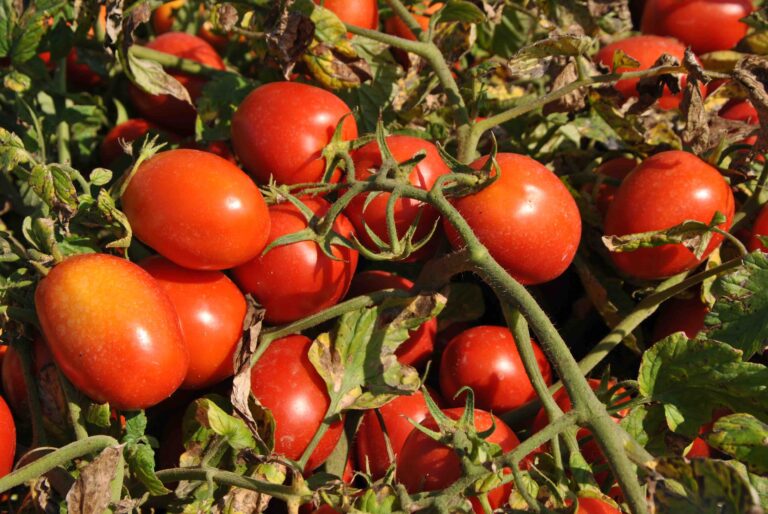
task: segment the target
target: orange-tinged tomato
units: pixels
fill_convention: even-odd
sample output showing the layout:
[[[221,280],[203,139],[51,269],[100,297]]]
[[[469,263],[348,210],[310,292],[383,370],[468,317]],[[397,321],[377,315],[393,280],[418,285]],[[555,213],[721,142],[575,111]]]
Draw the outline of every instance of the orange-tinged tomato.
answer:
[[[378,9],[377,0],[313,0],[316,4],[320,5],[336,14],[342,22],[363,28],[374,29],[378,28]]]
[[[181,384],[187,372],[189,357],[173,304],[154,279],[137,265],[120,258],[104,254],[87,254],[71,257],[55,266],[39,284],[35,293],[35,306],[44,336],[59,368],[78,389],[97,402],[109,402],[112,407],[124,410],[136,410],[151,406],[170,396]]]
[[[174,0],[162,4],[152,13],[152,25],[156,34],[163,34],[172,30],[175,13],[175,11],[181,8],[186,2],[186,0]]]
[[[16,430],[14,421],[10,410],[1,396],[0,399],[0,478],[9,473],[13,467],[16,441]]]
[[[385,20],[385,31],[390,34],[414,41],[417,39],[415,35],[398,15],[394,15]],[[425,9],[420,10],[421,14],[417,13],[412,14],[423,31],[428,29],[430,16],[439,10],[444,5],[440,2],[427,6],[428,1],[424,1]]]

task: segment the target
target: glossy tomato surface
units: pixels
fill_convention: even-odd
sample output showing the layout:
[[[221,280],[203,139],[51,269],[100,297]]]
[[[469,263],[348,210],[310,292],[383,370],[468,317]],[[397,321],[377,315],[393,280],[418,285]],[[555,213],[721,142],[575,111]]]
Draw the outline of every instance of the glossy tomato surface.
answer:
[[[305,84],[290,82],[275,82],[260,86],[248,95],[238,108],[232,119],[232,140],[235,153],[248,171],[262,184],[267,184],[271,177],[279,184],[294,184],[322,181],[326,162],[320,153],[330,141],[338,124],[344,118],[342,133],[344,141],[357,138],[357,126],[349,108],[340,98],[325,90]],[[332,181],[337,181],[341,173],[336,169]]]
[[[88,254],[71,257],[56,266],[39,284],[35,293],[35,306],[44,336],[59,368],[76,387],[98,403],[109,402],[111,407],[123,410],[137,410],[151,406],[170,396],[181,384],[187,372],[189,356],[173,304],[154,279],[137,265],[123,259],[104,254]]]
[[[2,397],[0,397],[0,478],[6,475],[12,470],[14,460],[16,441],[16,429],[12,414],[8,406]]]
[[[410,420],[419,424],[430,415],[422,391],[418,391],[410,395],[399,396],[379,409],[393,453],[397,457],[401,450],[406,439],[413,430],[413,425]],[[391,463],[387,450],[383,431],[377,415],[373,410],[367,410],[364,415],[356,436],[355,445],[358,465],[360,470],[366,473],[369,469],[372,476],[376,479],[383,477]],[[430,392],[432,398],[439,406],[443,401]]]
[[[233,355],[243,331],[243,322],[246,312],[246,300],[235,284],[225,275],[218,271],[185,269],[160,256],[153,256],[141,262],[141,266],[152,275],[171,300],[178,315],[182,331],[190,356],[189,369],[181,387],[189,389],[200,389],[217,383],[233,374]]]
[[[401,135],[394,135],[386,138],[387,145],[394,158],[400,163],[407,161],[420,152],[426,152],[426,156],[409,172],[408,179],[410,184],[425,190],[431,189],[438,177],[451,172],[441,158],[435,145],[424,139]],[[354,226],[357,235],[366,247],[375,251],[377,247],[365,229],[367,225],[383,242],[391,244],[386,221],[387,204],[390,197],[390,193],[379,193],[366,205],[367,195],[358,195],[348,205],[345,212]],[[419,215],[419,220],[413,241],[419,241],[428,235],[438,218],[438,212],[432,207],[412,199],[402,198],[396,201],[394,209],[394,219],[398,238],[402,238]],[[357,179],[365,180],[380,169],[382,158],[377,143],[374,141],[363,146],[353,154]]]
[[[405,486],[409,493],[438,490],[449,486],[463,475],[459,458],[452,449],[434,440],[418,430],[414,429],[407,438],[397,459],[397,478]],[[508,452],[518,446],[519,440],[513,431],[500,419],[485,411],[476,408],[474,422],[478,432],[488,430],[495,422],[495,430],[486,440],[499,445],[504,452]],[[487,494],[491,507],[498,508],[505,502],[511,491],[511,485],[497,487]],[[450,418],[458,420],[463,411],[462,407],[442,411]],[[421,424],[430,429],[434,430],[438,427],[432,418],[427,418]],[[471,498],[475,512],[482,513],[483,511],[476,499]]]
[[[664,303],[659,310],[654,323],[651,341],[656,342],[676,332],[684,332],[688,338],[694,338],[704,327],[704,320],[709,310],[697,294],[690,298],[682,299],[672,299]]]
[[[299,334],[273,341],[253,367],[251,373],[251,390],[258,401],[270,410],[276,421],[275,444],[275,452],[294,460],[299,459],[323,420],[331,401],[325,384],[307,356],[311,343],[310,339]],[[312,454],[305,469],[312,470],[324,462],[335,447],[343,431],[343,422],[337,421],[331,425]]]
[[[162,255],[179,265],[194,269],[224,269],[239,265],[257,256],[264,249],[269,233],[270,221],[266,204],[256,185],[243,171],[229,161],[211,153],[188,149],[178,149],[159,153],[143,162],[130,181],[122,197],[123,209],[137,237]]]
[[[758,249],[768,253],[768,248],[760,241],[759,236],[768,237],[768,207],[763,207],[757,217],[753,225],[751,237],[748,244],[749,251],[754,251]]]
[[[266,310],[265,319],[268,323],[279,324],[292,322],[335,305],[346,293],[357,265],[358,253],[350,248],[334,245],[331,250],[336,259],[332,259],[324,254],[315,241],[302,241],[272,248],[269,252],[235,268],[234,273],[237,282],[244,291],[252,294]],[[285,235],[299,232],[307,227],[307,221],[299,210],[289,201],[268,207],[271,226],[268,239],[268,244]],[[318,197],[303,197],[302,201],[316,216],[321,217],[331,207],[328,202]],[[351,223],[341,214],[334,222],[334,231],[348,238],[352,231]]]
[[[655,155],[645,160],[624,180],[608,210],[605,221],[605,235],[626,235],[670,228],[688,220],[696,220],[708,224],[717,211],[726,216],[727,221],[719,227],[724,230],[729,230],[734,212],[734,197],[728,184],[717,170],[693,154],[681,151],[667,151]],[[627,275],[641,279],[659,279],[692,269],[702,262],[722,241],[723,235],[713,234],[711,241],[700,260],[681,244],[672,244],[626,252],[612,252],[611,257],[617,268]]]
[[[335,13],[338,18],[345,23],[368,29],[376,29],[378,26],[378,9],[377,0],[314,0],[315,3],[324,7]]]
[[[160,125],[168,127],[180,133],[193,134],[196,114],[195,108],[187,103],[169,95],[152,95],[131,84],[129,91],[132,102],[142,116]],[[224,70],[225,66],[221,58],[213,47],[206,41],[193,35],[180,32],[169,32],[159,36],[146,45],[148,48],[178,57],[195,61],[215,69]],[[206,81],[203,77],[189,75],[178,72],[170,71],[170,74],[186,88],[193,103],[201,94]]]
[[[506,327],[490,326],[477,326],[469,329],[454,337],[445,348],[440,363],[440,387],[442,395],[452,406],[464,405],[466,394],[456,395],[461,388],[467,386],[472,388],[477,406],[485,410],[500,412],[512,410],[536,398],[536,394],[523,366],[521,358],[512,335]],[[546,382],[551,383],[551,368],[539,346],[531,340],[539,368]]]
[[[621,50],[639,62],[639,68],[618,67],[615,71],[620,72],[643,70],[651,68],[660,56],[665,53],[677,58],[679,62],[683,61],[685,46],[673,38],[649,35],[643,35],[626,38],[608,45],[601,49],[596,56],[597,61],[612,69],[614,54],[617,50]],[[636,88],[639,78],[618,80],[614,87],[625,97],[638,97],[638,92]],[[662,109],[673,109],[678,107],[682,99],[682,93],[674,94],[665,86],[663,95],[657,102]],[[686,79],[682,78],[682,86],[685,87]]]
[[[739,40],[746,35],[748,26],[739,20],[753,11],[751,0],[647,0],[643,12],[641,27],[642,33],[674,37],[692,49],[698,55],[720,50],[728,50],[734,47]]]
[[[557,176],[538,162],[526,156],[509,153],[500,153],[495,157],[501,169],[501,177],[477,193],[451,201],[496,261],[519,282],[527,285],[538,284],[552,280],[564,272],[573,260],[581,237],[581,220],[577,205],[569,192]],[[452,246],[458,249],[464,244],[451,224],[444,220],[444,227]],[[482,157],[472,164],[472,168],[481,169],[488,157]]]
[[[399,361],[404,364],[416,367],[420,367],[428,361],[434,350],[434,343],[437,330],[437,318],[432,318],[424,323],[416,331],[411,331],[409,339],[402,343],[398,348],[396,352]],[[354,297],[386,289],[395,289],[410,290],[413,286],[413,282],[407,279],[385,271],[365,271],[355,275],[350,286],[348,297]]]

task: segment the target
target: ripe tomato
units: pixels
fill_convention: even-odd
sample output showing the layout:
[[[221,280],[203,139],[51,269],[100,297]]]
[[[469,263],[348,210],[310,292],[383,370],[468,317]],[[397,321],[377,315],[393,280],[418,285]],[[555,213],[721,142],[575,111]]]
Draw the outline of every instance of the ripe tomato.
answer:
[[[657,36],[644,35],[630,37],[610,44],[601,49],[596,56],[596,60],[612,69],[615,51],[621,50],[641,63],[638,68],[619,67],[615,71],[620,73],[628,71],[637,71],[651,68],[659,57],[663,54],[669,54],[682,62],[686,47],[676,40],[671,38]],[[618,80],[614,87],[625,97],[638,97],[637,86],[639,78]],[[663,109],[674,109],[678,107],[682,99],[682,92],[674,95],[665,86],[663,95],[656,104]],[[682,77],[682,87],[686,85],[687,79]]]
[[[28,417],[28,394],[22,368],[21,358],[15,348],[7,346],[8,350],[2,364],[2,386],[3,394],[12,410],[20,417]],[[49,350],[41,338],[36,338],[33,343],[32,354],[32,371],[39,383],[41,379],[42,370],[54,363]]]
[[[189,369],[181,387],[188,389],[201,389],[219,382],[233,374],[233,355],[243,331],[243,322],[246,312],[246,302],[243,295],[231,280],[219,271],[193,270],[183,268],[160,256],[154,256],[142,261],[141,266],[155,279],[171,300],[179,317],[182,331],[190,356]]]
[[[101,163],[105,166],[111,166],[116,160],[125,155],[119,140],[127,142],[133,142],[145,136],[151,131],[160,132],[161,130],[157,125],[149,121],[139,118],[133,118],[117,125],[110,130],[105,136],[100,145],[100,157]],[[140,149],[135,148],[136,152]]]
[[[16,432],[14,420],[6,402],[0,396],[0,478],[6,475],[12,470],[14,461],[16,440]]]
[[[426,152],[426,157],[417,164],[410,172],[408,178],[411,185],[427,190],[431,189],[439,176],[450,173],[449,169],[440,156],[436,147],[430,142],[420,138],[400,135],[386,137],[387,145],[397,162],[404,162],[421,151]],[[386,216],[389,193],[380,193],[366,205],[367,195],[357,195],[344,210],[354,226],[356,233],[364,245],[372,250],[377,247],[365,229],[365,224],[383,241],[390,242],[386,221]],[[396,201],[394,213],[395,226],[399,238],[404,236],[419,214],[420,216],[414,239],[418,241],[427,236],[438,218],[438,212],[432,207],[415,200],[403,198]],[[382,158],[376,141],[372,141],[355,152],[353,157],[357,179],[362,180],[369,178],[381,166]]]
[[[396,352],[399,361],[404,364],[416,367],[420,367],[428,361],[434,350],[434,343],[437,330],[437,318],[432,318],[423,324],[416,330],[411,332],[409,339],[402,343],[398,348]],[[354,297],[390,288],[395,289],[410,290],[413,286],[413,282],[407,279],[385,271],[367,271],[356,274],[352,281],[349,290],[348,297]]]
[[[728,50],[734,47],[739,40],[746,35],[748,27],[739,20],[752,12],[754,8],[750,0],[647,0],[643,12],[641,27],[643,33],[674,37],[690,47],[697,55],[720,50]]]
[[[618,157],[607,161],[598,166],[595,170],[596,174],[616,179],[622,180],[637,166],[638,162],[635,158],[623,157]],[[594,197],[595,206],[600,214],[604,217],[607,212],[608,207],[613,200],[618,187],[612,184],[604,183],[600,184],[596,193],[593,193],[594,186],[591,182],[583,185],[581,190],[585,195]]]
[[[422,392],[418,391],[408,396],[399,396],[379,409],[393,453],[397,457],[401,450],[406,439],[412,431],[414,427],[410,420],[419,424],[430,415]],[[384,476],[391,463],[388,456],[384,435],[378,418],[374,410],[367,410],[364,415],[356,436],[355,447],[359,469],[366,472],[368,468],[375,480]],[[431,398],[439,405],[443,402],[430,391]]]
[[[378,11],[377,0],[314,0],[315,3],[335,13],[340,20],[345,23],[363,28],[372,29],[377,29],[378,25]]]
[[[241,288],[255,297],[266,310],[265,321],[275,324],[290,323],[334,305],[345,295],[357,265],[358,253],[352,249],[340,246],[333,246],[332,253],[338,260],[328,258],[315,241],[303,241],[273,248],[265,255],[257,257],[234,269],[234,275]],[[268,207],[271,226],[268,239],[268,244],[282,236],[300,231],[307,227],[306,219],[290,201]],[[328,202],[318,197],[305,197],[300,200],[318,216],[324,215],[331,206]],[[334,222],[334,231],[347,238],[352,233],[352,226],[344,216],[340,215]]]
[[[152,121],[184,134],[190,134],[194,132],[194,127],[196,112],[194,107],[170,95],[152,95],[141,90],[131,83],[129,90],[130,97],[134,105],[142,116]],[[159,36],[145,46],[151,49],[181,58],[189,59],[219,70],[225,69],[224,63],[214,48],[207,42],[193,35],[179,32],[169,32]],[[193,104],[200,95],[206,81],[203,77],[188,75],[177,72],[169,73],[187,89]]]
[[[605,221],[605,234],[610,235],[626,235],[670,228],[687,220],[695,220],[709,224],[717,210],[728,218],[719,228],[729,230],[734,212],[734,198],[729,186],[717,170],[694,155],[683,151],[667,151],[655,155],[645,160],[624,180],[608,210]],[[630,252],[610,253],[616,267],[624,273],[633,277],[652,280],[666,277],[695,268],[721,243],[723,236],[715,234],[701,259],[697,259],[695,255],[681,244],[670,244],[652,248],[643,248]]]
[[[704,327],[704,320],[709,310],[706,305],[702,302],[698,295],[685,299],[672,299],[663,304],[659,311],[654,324],[651,341],[656,342],[674,333],[683,331],[688,338],[694,338]]]
[[[711,447],[707,444],[705,440],[700,437],[696,437],[692,442],[688,450],[684,456],[690,459],[695,458],[710,458],[712,455],[712,451]]]
[[[345,115],[342,132],[344,141],[357,138],[357,126],[349,108],[343,101],[328,91],[305,84],[289,82],[275,82],[261,86],[250,93],[238,108],[232,119],[232,140],[235,153],[249,172],[261,183],[267,184],[272,176],[278,184],[295,184],[321,181],[325,170],[325,160],[321,155],[322,150],[331,140],[337,125]],[[337,169],[333,174],[332,182],[337,182],[340,174]]]
[[[596,498],[586,497],[580,497],[578,500],[578,509],[575,514],[622,514],[621,511],[604,501]]]
[[[413,429],[407,438],[397,459],[398,480],[405,486],[409,493],[438,490],[449,486],[462,476],[460,461],[455,452],[447,446],[435,441],[417,429]],[[479,431],[488,430],[495,422],[495,430],[486,440],[499,445],[505,453],[518,446],[519,440],[513,431],[500,419],[490,413],[475,409],[475,428]],[[511,491],[511,485],[507,484],[491,491],[487,497],[492,508],[499,508],[507,499]],[[442,411],[450,418],[458,420],[463,411],[460,407]],[[438,427],[432,418],[426,418],[422,425],[435,431]],[[471,500],[476,513],[482,513],[483,509],[474,497]]]
[[[757,111],[748,100],[744,100],[725,107],[720,113],[721,117],[729,120],[740,121],[756,126],[759,125],[759,119]],[[757,139],[756,135],[747,137],[743,142],[753,146]]]
[[[577,205],[567,189],[555,174],[536,161],[528,157],[510,153],[499,153],[496,157],[502,175],[492,184],[477,193],[451,201],[493,257],[517,280],[525,285],[538,284],[551,280],[563,273],[573,260],[581,235],[581,221]],[[453,247],[458,249],[463,246],[460,236],[448,221],[444,219],[444,228]],[[473,168],[480,169],[489,157],[483,157],[471,164]]]
[[[270,226],[269,213],[265,202],[257,187],[244,172],[227,160],[211,153],[188,149],[178,149],[159,153],[142,163],[130,181],[122,197],[123,209],[137,237],[176,264],[193,269],[224,269],[239,265],[257,256],[265,247]]]
[[[271,411],[276,423],[275,442],[274,451],[294,460],[299,459],[325,417],[330,401],[326,386],[307,356],[312,341],[303,335],[295,335],[273,341],[251,370],[251,390],[258,401]],[[311,470],[317,467],[326,460],[337,444],[343,431],[343,422],[337,421],[331,425],[310,457],[305,469]]]
[[[161,5],[156,9],[154,11],[152,15],[152,25],[156,34],[163,34],[172,30],[176,10],[180,9],[186,2],[186,0],[172,0]]]
[[[139,410],[158,403],[178,388],[186,375],[189,359],[176,313],[170,300],[153,278],[138,266],[126,260],[104,254],[87,254],[71,257],[55,266],[39,284],[35,293],[35,306],[43,333],[58,367],[77,388],[97,402],[109,402],[112,408],[124,410]]]
[[[385,31],[390,34],[414,41],[417,39],[415,35],[398,15],[394,15],[385,20]],[[428,6],[429,0],[422,2],[426,9],[420,10],[421,14],[414,13],[413,15],[422,30],[428,30],[430,16],[442,8],[443,4],[438,2]]]
[[[90,66],[83,61],[81,56],[84,50],[73,47],[67,56],[66,64],[67,74],[67,80],[76,87],[83,89],[88,89],[96,87],[102,84],[104,80],[102,76],[94,71]]]
[[[464,404],[466,393],[456,397],[457,392],[463,387],[468,386],[472,388],[475,398],[475,404],[482,409],[500,412],[512,410],[528,402],[537,396],[523,366],[516,344],[511,333],[506,327],[490,326],[477,326],[464,331],[450,341],[444,351],[441,359],[439,376],[441,393],[451,405],[459,406]],[[546,382],[551,383],[551,371],[550,366],[538,345],[532,341],[534,351],[538,365]]]
[[[752,231],[752,235],[748,243],[748,247],[751,252],[759,249],[764,252],[768,252],[768,248],[758,239],[758,236],[768,236],[768,207],[763,206],[753,225]]]

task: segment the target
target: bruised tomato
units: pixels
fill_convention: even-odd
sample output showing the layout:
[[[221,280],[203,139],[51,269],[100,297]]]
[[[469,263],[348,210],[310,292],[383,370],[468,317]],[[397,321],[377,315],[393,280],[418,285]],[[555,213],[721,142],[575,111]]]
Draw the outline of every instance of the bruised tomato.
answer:
[[[573,260],[581,238],[581,219],[577,205],[568,190],[556,175],[541,164],[526,156],[509,153],[499,153],[496,157],[502,175],[493,183],[476,193],[452,200],[453,204],[494,259],[515,279],[525,285],[539,284],[552,280],[564,272]],[[444,219],[444,227],[452,246],[457,249],[462,247],[463,243],[458,233],[450,223]],[[489,157],[482,157],[470,165],[476,169],[481,169]]]
[[[251,390],[256,399],[271,412],[275,420],[275,452],[297,461],[306,449],[315,433],[325,417],[331,402],[326,386],[308,358],[308,352],[312,342],[309,338],[301,335],[294,335],[273,341],[253,367],[251,373]],[[312,470],[324,462],[332,452],[339,440],[343,431],[343,421],[333,422],[309,458],[305,470]]]
[[[728,184],[717,170],[694,155],[683,151],[667,151],[655,155],[645,160],[624,180],[608,210],[605,221],[605,233],[609,236],[620,236],[670,228],[690,219],[709,224],[717,211],[728,219],[719,228],[729,230],[734,213],[734,197]],[[616,267],[624,273],[635,278],[653,280],[667,277],[696,268],[722,241],[723,235],[714,234],[702,257],[698,258],[690,250],[681,244],[671,244],[625,252],[612,252],[611,257]]]
[[[123,209],[137,237],[165,257],[182,266],[194,269],[224,269],[239,265],[257,256],[264,249],[269,233],[270,221],[266,204],[258,188],[245,173],[229,161],[211,153],[188,149],[178,149],[159,153],[142,163],[131,179],[122,197]]]
[[[16,430],[14,421],[12,415],[8,406],[2,397],[0,397],[0,478],[6,475],[12,470],[14,460],[16,441]]]
[[[155,256],[141,261],[141,266],[152,275],[171,300],[179,317],[184,340],[190,355],[189,369],[182,385],[185,389],[201,389],[219,382],[233,374],[233,356],[243,331],[243,323],[246,312],[246,302],[244,296],[230,279],[218,271],[185,269],[160,256]]]
[[[342,126],[342,140],[351,140],[357,138],[357,126],[349,108],[340,98],[325,90],[305,84],[290,82],[275,82],[260,86],[249,94],[239,106],[232,119],[232,142],[236,154],[245,167],[260,183],[265,184],[272,178],[279,184],[292,184],[318,182],[323,178],[326,163],[321,153],[331,140],[337,125],[344,119]],[[336,169],[331,180],[338,181],[340,174]]]
[[[82,392],[98,403],[109,402],[114,409],[137,410],[151,406],[170,396],[185,379],[189,363],[189,355],[183,340],[178,317],[170,300],[153,278],[138,266],[126,260],[105,254],[87,254],[71,257],[56,265],[37,287],[35,294],[35,306],[43,333],[59,369]]]
[[[333,259],[325,255],[317,243],[311,240],[292,243],[273,248],[266,253],[234,269],[234,274],[237,282],[243,290],[253,295],[266,310],[265,321],[274,324],[290,323],[335,305],[346,293],[357,265],[358,253],[354,250],[338,245],[332,245]],[[297,207],[288,201],[268,207],[271,226],[268,239],[268,244],[283,236],[295,233],[307,228],[307,221]],[[300,200],[318,217],[322,217],[331,206],[328,202],[318,197],[305,197]],[[345,237],[350,237],[353,228],[345,216],[341,215],[334,222],[333,230]]]

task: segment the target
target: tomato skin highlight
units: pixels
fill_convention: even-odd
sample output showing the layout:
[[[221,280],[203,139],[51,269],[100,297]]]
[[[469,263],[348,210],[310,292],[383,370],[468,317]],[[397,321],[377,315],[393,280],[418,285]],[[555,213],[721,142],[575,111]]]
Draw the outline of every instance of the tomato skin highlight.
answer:
[[[641,29],[643,33],[674,37],[690,47],[698,55],[720,50],[728,50],[734,47],[738,41],[746,35],[748,26],[740,21],[755,9],[749,0],[647,0],[642,14]]]
[[[244,166],[259,183],[267,184],[272,176],[278,184],[295,184],[321,181],[325,170],[325,160],[320,153],[331,140],[337,125],[345,115],[342,131],[343,140],[357,139],[357,126],[349,108],[341,99],[329,92],[314,86],[292,82],[274,82],[260,86],[248,95],[238,108],[232,119],[232,139],[234,151]],[[331,182],[337,182],[340,176],[339,170],[334,170]]]
[[[0,478],[6,475],[12,470],[14,461],[16,441],[16,427],[12,415],[8,406],[2,396],[0,396]]]
[[[268,323],[281,324],[292,322],[333,306],[345,295],[357,267],[358,252],[342,246],[332,246],[332,253],[338,260],[329,259],[315,241],[302,241],[273,248],[267,253],[249,261],[233,270],[236,281],[242,290],[253,295],[266,310],[265,319]],[[268,207],[271,226],[267,244],[285,235],[297,232],[307,227],[307,222],[298,209],[288,201]],[[300,200],[318,216],[323,216],[331,206],[328,202],[318,197],[305,197]],[[348,238],[352,231],[351,223],[341,214],[335,221],[333,230]]]
[[[466,398],[466,392],[456,397],[457,392],[463,387],[468,386],[472,388],[477,406],[482,409],[497,412],[509,411],[518,407],[537,397],[525,370],[513,336],[506,327],[490,326],[477,326],[464,331],[452,339],[445,348],[440,363],[440,385],[441,393],[448,403],[456,407],[463,405]],[[539,346],[531,340],[538,365],[546,382],[551,383],[552,376],[550,366]]]
[[[270,225],[269,215],[265,201],[255,184],[244,172],[227,160],[211,153],[188,149],[178,149],[159,153],[143,162],[130,181],[122,197],[123,209],[137,237],[165,257],[179,265],[193,269],[227,269],[246,262],[259,254],[265,248]]]
[[[449,486],[462,476],[460,460],[452,449],[432,439],[417,429],[413,429],[407,438],[397,459],[398,479],[411,494],[418,492],[438,490]],[[475,428],[479,431],[488,430],[495,421],[495,431],[486,439],[500,446],[507,453],[519,445],[519,440],[515,434],[503,421],[492,414],[476,408],[474,412]],[[498,508],[507,500],[512,488],[510,483],[488,492],[488,499],[492,508]],[[450,418],[459,420],[464,408],[453,408],[442,411]],[[420,423],[425,427],[436,431],[437,425],[431,417]],[[483,510],[476,498],[471,498],[475,513],[481,514]]]
[[[234,283],[220,271],[192,270],[181,267],[160,256],[153,256],[139,263],[158,283],[171,300],[178,315],[182,331],[190,356],[189,369],[181,387],[185,389],[201,389],[219,382],[233,375],[233,356],[243,331],[243,323],[247,308],[245,298]]]
[[[170,300],[153,278],[138,266],[126,260],[104,254],[88,254],[71,257],[55,266],[39,284],[35,293],[35,305],[43,333],[59,369],[82,392],[98,403],[109,402],[111,407],[122,410],[137,410],[151,406],[170,396],[181,384],[187,372],[189,358],[176,313]]]
[[[410,184],[425,190],[431,189],[438,177],[451,172],[440,156],[436,146],[424,139],[409,136],[393,135],[386,138],[387,145],[394,158],[401,164],[421,151],[426,151],[426,157],[413,168],[408,177]],[[385,242],[390,242],[386,220],[387,204],[391,193],[380,193],[366,205],[367,194],[357,195],[344,210],[354,226],[356,235],[367,248],[376,251],[376,245],[365,229],[365,225]],[[414,241],[419,241],[428,235],[438,218],[438,212],[431,206],[412,199],[402,198],[397,200],[394,211],[394,219],[398,238],[403,237],[419,215],[418,227],[415,232]],[[378,171],[382,163],[382,158],[376,141],[372,141],[359,149],[352,155],[355,166],[356,178],[363,181],[373,174],[368,170]],[[424,248],[413,255],[421,254]]]
[[[251,390],[260,403],[270,410],[276,421],[274,452],[295,460],[299,459],[325,417],[330,401],[326,386],[307,356],[312,340],[300,334],[273,341],[251,370]],[[332,423],[307,462],[305,470],[312,470],[324,462],[334,449],[343,432],[343,424],[341,420]]]
[[[131,84],[129,90],[130,98],[142,117],[186,135],[193,134],[196,115],[195,108],[183,101],[169,95],[152,95]],[[207,42],[196,36],[180,32],[169,32],[159,36],[145,47],[181,58],[189,59],[219,70],[225,70],[225,64],[214,48]],[[171,71],[170,75],[179,81],[188,91],[193,104],[202,92],[206,79],[202,77]]]
[[[342,22],[360,27],[375,30],[378,26],[378,9],[377,0],[314,0],[314,3],[320,5],[336,14]]]
[[[688,220],[695,220],[709,224],[717,210],[728,219],[719,228],[729,230],[734,214],[734,197],[728,184],[716,169],[692,154],[677,150],[662,152],[647,159],[641,164],[623,181],[608,211],[605,221],[605,234],[619,236],[669,228]],[[701,259],[697,259],[695,255],[681,244],[671,244],[650,248],[642,248],[629,252],[612,252],[611,257],[616,267],[624,273],[635,278],[653,280],[668,277],[697,267],[724,240],[721,234],[713,234],[712,239]]]
[[[581,218],[575,201],[567,189],[555,174],[536,161],[526,156],[509,153],[500,153],[495,157],[501,169],[501,177],[477,193],[451,200],[455,206],[496,261],[518,281],[525,285],[539,284],[550,281],[563,273],[573,260],[581,237]],[[463,243],[453,226],[444,218],[443,224],[449,240],[455,249],[461,248]],[[489,157],[482,157],[470,165],[476,169],[481,169]]]

